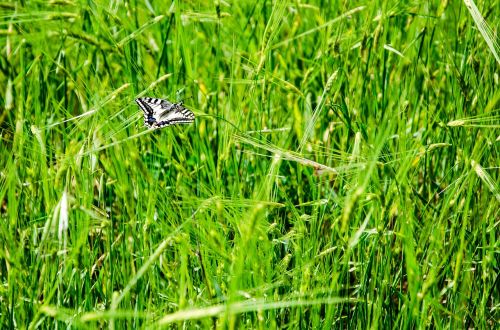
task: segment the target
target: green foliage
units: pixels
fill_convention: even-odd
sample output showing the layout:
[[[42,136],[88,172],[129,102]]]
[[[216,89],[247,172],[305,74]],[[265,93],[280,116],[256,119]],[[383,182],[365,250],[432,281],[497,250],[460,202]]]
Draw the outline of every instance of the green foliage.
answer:
[[[441,1],[270,1],[27,0],[1,3],[0,113],[0,325],[13,328],[145,328],[161,326],[216,328],[492,328],[499,319],[499,221],[500,217],[499,152],[500,93],[494,34],[481,24],[476,30],[477,11],[491,27],[499,24],[500,8],[494,0],[477,0],[473,19],[464,3]],[[134,99],[143,95],[183,102],[198,115],[194,124],[147,130]]]

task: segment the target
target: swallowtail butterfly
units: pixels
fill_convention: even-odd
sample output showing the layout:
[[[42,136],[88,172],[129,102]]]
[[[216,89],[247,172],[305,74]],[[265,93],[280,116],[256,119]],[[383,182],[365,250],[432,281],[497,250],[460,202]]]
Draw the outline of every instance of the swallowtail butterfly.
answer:
[[[142,97],[135,100],[144,113],[144,119],[145,125],[149,128],[153,128],[155,129],[171,125],[192,123],[195,117],[193,112],[183,106],[182,103],[171,103],[168,101],[162,99],[146,97]]]

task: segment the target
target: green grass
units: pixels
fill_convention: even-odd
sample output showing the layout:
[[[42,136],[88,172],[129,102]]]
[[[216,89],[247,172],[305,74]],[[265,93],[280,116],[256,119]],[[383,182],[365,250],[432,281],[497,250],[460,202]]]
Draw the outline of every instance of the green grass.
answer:
[[[495,0],[476,0],[475,5],[493,31],[487,29],[475,12],[460,1],[206,1],[105,1],[99,0],[35,1],[0,2],[0,138],[0,323],[3,328],[212,328],[314,328],[481,329],[497,327],[500,317],[500,186],[499,182],[500,102],[498,29],[500,8]],[[134,100],[141,95],[181,100],[198,115],[194,124],[149,131]]]

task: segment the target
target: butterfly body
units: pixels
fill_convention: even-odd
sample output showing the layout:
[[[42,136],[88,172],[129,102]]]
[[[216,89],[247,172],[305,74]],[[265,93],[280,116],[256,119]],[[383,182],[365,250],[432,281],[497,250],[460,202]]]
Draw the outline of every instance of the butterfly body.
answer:
[[[195,117],[193,112],[183,106],[182,103],[172,103],[166,100],[156,98],[142,97],[135,100],[143,112],[145,125],[149,128],[155,129],[176,124],[185,124],[192,123]]]

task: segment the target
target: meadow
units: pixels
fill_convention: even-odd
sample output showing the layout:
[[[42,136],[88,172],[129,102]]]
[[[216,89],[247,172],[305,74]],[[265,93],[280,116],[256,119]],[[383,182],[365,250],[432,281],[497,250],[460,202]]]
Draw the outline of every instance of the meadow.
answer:
[[[346,329],[488,329],[500,326],[500,172],[500,100],[498,27],[500,23],[500,7],[496,0],[456,1],[213,0],[201,1],[102,0],[0,1],[0,327],[26,329],[93,328]],[[149,130],[134,99],[146,96],[182,102],[197,115],[194,123]]]

